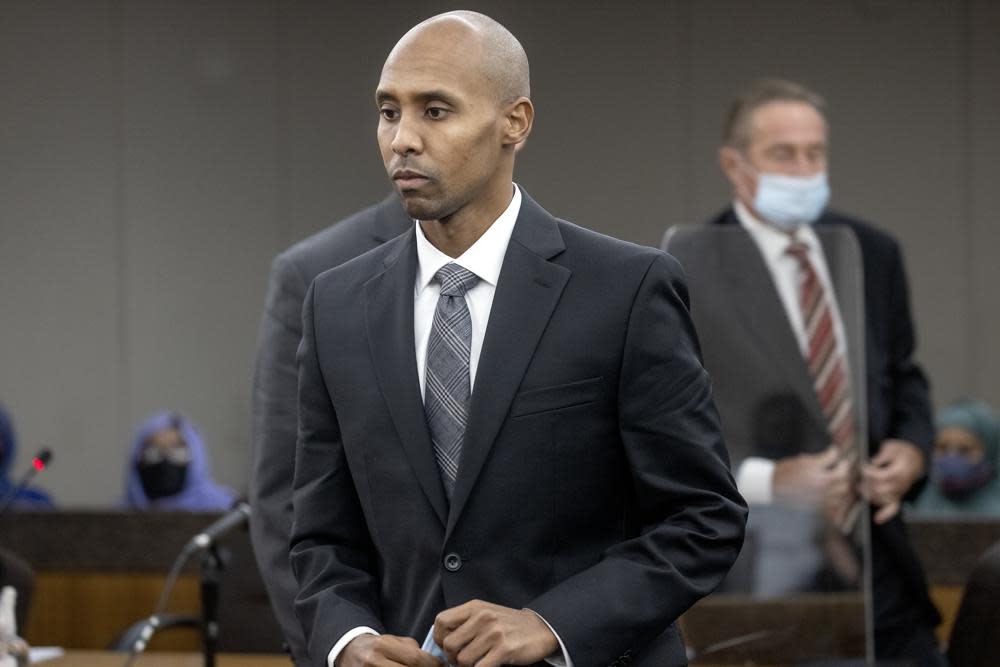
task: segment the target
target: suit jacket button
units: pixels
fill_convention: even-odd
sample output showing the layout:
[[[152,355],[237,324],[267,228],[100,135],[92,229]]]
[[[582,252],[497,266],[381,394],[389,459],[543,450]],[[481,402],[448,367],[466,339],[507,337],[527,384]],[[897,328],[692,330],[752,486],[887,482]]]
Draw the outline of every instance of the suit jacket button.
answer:
[[[461,557],[455,553],[448,553],[444,559],[444,568],[450,572],[458,572],[462,567],[463,563]]]

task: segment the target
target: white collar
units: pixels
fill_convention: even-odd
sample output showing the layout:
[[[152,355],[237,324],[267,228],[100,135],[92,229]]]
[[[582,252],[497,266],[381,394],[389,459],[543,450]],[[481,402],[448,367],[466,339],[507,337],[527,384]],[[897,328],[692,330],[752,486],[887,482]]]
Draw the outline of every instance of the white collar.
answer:
[[[417,245],[418,265],[416,284],[416,294],[422,292],[428,285],[441,267],[450,262],[456,263],[479,277],[481,281],[496,286],[498,281],[504,257],[519,213],[522,197],[518,187],[514,184],[513,196],[508,206],[476,242],[457,258],[451,258],[431,244],[417,221],[415,232]]]

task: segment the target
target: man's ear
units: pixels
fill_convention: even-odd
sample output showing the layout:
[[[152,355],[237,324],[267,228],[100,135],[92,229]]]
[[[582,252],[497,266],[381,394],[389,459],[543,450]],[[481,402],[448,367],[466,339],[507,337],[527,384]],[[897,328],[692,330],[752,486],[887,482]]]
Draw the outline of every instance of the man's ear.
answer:
[[[720,167],[725,174],[731,185],[733,194],[747,206],[753,201],[756,187],[754,180],[749,174],[746,167],[747,160],[739,149],[729,146],[722,146],[718,153]]]
[[[737,150],[730,146],[722,146],[718,152],[719,163],[722,170],[735,188],[738,182],[740,166],[740,157]]]
[[[733,187],[733,192],[739,194],[743,194],[742,190],[746,189],[746,175],[743,170],[743,157],[738,150],[730,146],[723,146],[719,151],[719,165]]]
[[[524,142],[530,133],[533,125],[534,111],[531,101],[525,97],[519,97],[508,105],[505,120],[504,145],[515,145]]]

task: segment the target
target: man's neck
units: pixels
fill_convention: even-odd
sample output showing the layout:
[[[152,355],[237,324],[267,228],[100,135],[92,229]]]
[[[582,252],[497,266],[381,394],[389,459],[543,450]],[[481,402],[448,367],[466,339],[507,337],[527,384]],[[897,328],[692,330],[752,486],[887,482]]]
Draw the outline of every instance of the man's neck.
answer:
[[[483,235],[509,206],[513,195],[513,185],[511,182],[499,195],[480,202],[471,202],[446,218],[439,220],[420,221],[421,228],[427,240],[439,250],[450,257],[455,258],[459,257]]]

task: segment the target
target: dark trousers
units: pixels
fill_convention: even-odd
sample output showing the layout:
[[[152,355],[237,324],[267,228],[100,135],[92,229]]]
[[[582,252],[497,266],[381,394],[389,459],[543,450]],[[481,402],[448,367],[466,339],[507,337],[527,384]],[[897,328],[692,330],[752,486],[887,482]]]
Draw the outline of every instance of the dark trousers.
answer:
[[[915,624],[876,629],[875,635],[876,659],[878,667],[947,667],[948,663],[940,651],[933,629],[925,625]]]

